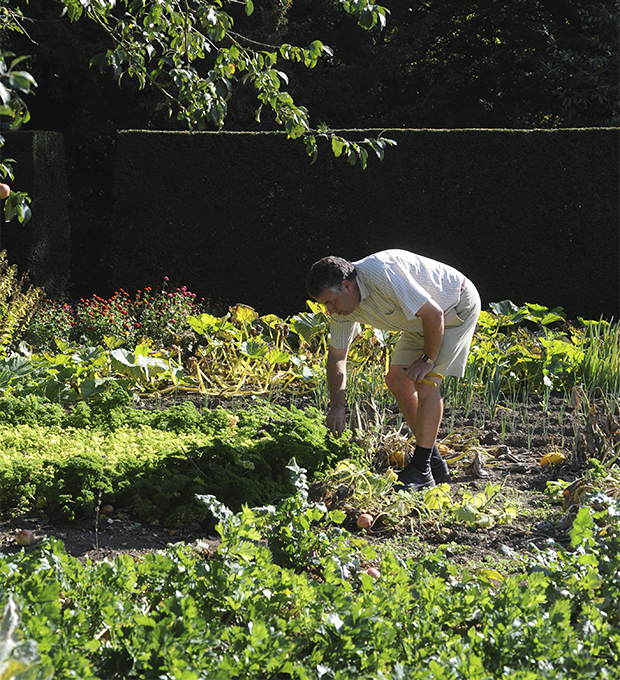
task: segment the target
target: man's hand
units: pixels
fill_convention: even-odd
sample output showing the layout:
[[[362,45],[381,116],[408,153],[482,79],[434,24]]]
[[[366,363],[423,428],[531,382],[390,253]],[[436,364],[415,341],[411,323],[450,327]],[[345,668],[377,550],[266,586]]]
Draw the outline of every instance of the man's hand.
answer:
[[[405,374],[412,382],[421,383],[428,373],[430,373],[433,369],[433,364],[424,362],[421,358],[416,360],[409,366],[404,369]]]
[[[346,426],[346,412],[344,407],[337,407],[329,409],[326,419],[326,424],[328,428],[336,438],[340,437]]]

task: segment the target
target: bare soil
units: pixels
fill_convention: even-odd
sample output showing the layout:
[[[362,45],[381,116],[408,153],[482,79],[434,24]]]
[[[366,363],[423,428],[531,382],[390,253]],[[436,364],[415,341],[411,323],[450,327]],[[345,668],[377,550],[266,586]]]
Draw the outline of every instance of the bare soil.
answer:
[[[550,538],[561,542],[566,540],[570,522],[562,506],[551,506],[545,492],[547,481],[561,478],[571,481],[579,477],[579,473],[571,469],[570,464],[575,434],[579,427],[577,412],[561,398],[552,396],[547,403],[535,396],[526,403],[499,407],[494,418],[482,404],[466,410],[446,408],[439,439],[454,433],[475,432],[480,443],[489,453],[476,462],[466,458],[451,467],[453,492],[465,488],[482,490],[488,482],[499,482],[518,493],[524,510],[510,525],[497,525],[489,529],[471,529],[464,525],[440,523],[412,524],[413,532],[422,547],[432,551],[441,545],[449,546],[456,562],[480,561],[486,556],[506,554],[506,548],[520,554],[529,553],[534,545],[541,546]],[[123,554],[139,557],[150,551],[164,548],[171,543],[182,542],[193,544],[206,541],[216,547],[217,537],[210,534],[209,527],[191,523],[173,532],[154,524],[143,524],[122,513],[85,519],[72,523],[62,522],[31,511],[21,516],[0,519],[0,553],[9,554],[24,549],[15,542],[20,529],[31,529],[35,543],[47,537],[55,537],[63,542],[68,553],[83,561],[97,561]],[[411,529],[383,530],[379,527],[367,535],[370,542],[411,538]],[[565,464],[540,466],[543,454],[559,448],[567,455]],[[397,422],[397,412],[387,412],[385,423]],[[357,531],[352,521],[350,530]]]

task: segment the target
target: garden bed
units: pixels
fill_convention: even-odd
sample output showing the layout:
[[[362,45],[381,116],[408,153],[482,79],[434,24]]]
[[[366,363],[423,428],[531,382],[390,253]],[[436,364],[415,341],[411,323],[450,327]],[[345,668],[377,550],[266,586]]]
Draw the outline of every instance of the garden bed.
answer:
[[[510,524],[500,524],[488,529],[456,523],[402,523],[395,527],[377,527],[365,534],[370,543],[405,541],[409,552],[431,552],[443,544],[457,563],[478,562],[512,552],[522,555],[529,553],[533,545],[541,546],[551,537],[560,542],[566,539],[570,523],[565,520],[562,505],[550,506],[545,490],[549,480],[578,478],[578,474],[566,464],[540,466],[543,455],[559,448],[565,452],[569,461],[574,442],[574,432],[578,425],[573,419],[573,409],[563,398],[552,396],[546,401],[536,395],[526,402],[498,408],[496,416],[491,417],[485,405],[476,401],[471,408],[446,409],[439,436],[440,440],[453,433],[474,431],[487,452],[482,468],[470,465],[470,457],[451,465],[453,477],[450,493],[458,495],[459,490],[482,490],[488,482],[503,485],[507,493],[514,493],[521,504],[521,510]],[[159,522],[143,522],[127,511],[120,509],[108,517],[101,515],[68,522],[34,511],[0,520],[0,549],[5,555],[22,550],[15,542],[16,533],[25,528],[33,530],[36,543],[47,537],[58,538],[64,543],[67,553],[80,559],[96,561],[125,554],[137,557],[175,542],[217,546],[218,538],[211,522],[189,522],[174,529],[163,528]],[[198,410],[204,408],[204,400],[195,396],[175,397],[141,402],[141,408],[165,409],[183,400],[192,401]],[[393,431],[400,427],[397,408],[389,409],[384,413],[386,428]],[[210,402],[210,407],[220,405],[238,412],[240,403],[219,400]],[[349,508],[349,517],[344,525],[354,533],[358,533],[353,510]],[[381,468],[384,462],[376,460],[377,467]]]
[[[453,482],[415,494],[394,490],[395,469],[412,449],[411,436],[385,390],[384,375],[394,337],[363,331],[349,353],[350,430],[336,441],[324,426],[327,319],[318,307],[286,321],[237,305],[222,319],[195,310],[192,295],[181,289],[176,294],[146,295],[128,307],[127,294],[81,303],[76,316],[65,306],[51,307],[52,319],[64,321],[67,334],[42,315],[26,339],[38,351],[7,355],[0,363],[0,546],[6,619],[23,632],[24,646],[37,642],[42,676],[96,678],[120,677],[318,679],[459,677],[464,678],[607,677],[618,664],[618,546],[620,426],[619,421],[618,327],[602,322],[565,323],[561,314],[533,304],[518,308],[507,300],[482,314],[463,379],[442,381],[446,407],[438,444],[451,469]],[[17,545],[17,533],[25,528],[34,533],[34,543]],[[362,514],[368,529],[357,529]]]

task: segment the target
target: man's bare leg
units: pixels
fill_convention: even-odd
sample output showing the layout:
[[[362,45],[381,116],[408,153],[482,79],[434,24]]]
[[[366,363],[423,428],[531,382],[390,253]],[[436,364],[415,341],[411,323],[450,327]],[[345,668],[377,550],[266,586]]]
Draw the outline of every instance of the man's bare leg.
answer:
[[[404,374],[403,366],[391,366],[386,378],[386,383],[396,400],[403,416],[416,438],[416,443],[422,447],[432,449],[435,443],[443,414],[443,403],[439,386],[431,386],[424,382],[414,383]],[[433,382],[439,383],[439,378],[432,378]]]

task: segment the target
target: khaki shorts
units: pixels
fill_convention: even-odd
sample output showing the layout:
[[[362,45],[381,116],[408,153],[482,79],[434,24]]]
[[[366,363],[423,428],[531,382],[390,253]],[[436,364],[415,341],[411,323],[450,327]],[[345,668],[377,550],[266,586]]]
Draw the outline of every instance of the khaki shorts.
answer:
[[[444,376],[450,375],[463,377],[472,338],[481,309],[481,303],[479,294],[473,283],[467,280],[462,290],[459,302],[455,308],[447,313],[444,318],[444,334],[439,354],[432,370]],[[422,332],[403,332],[396,344],[392,357],[391,364],[408,366],[424,353],[424,336]]]

